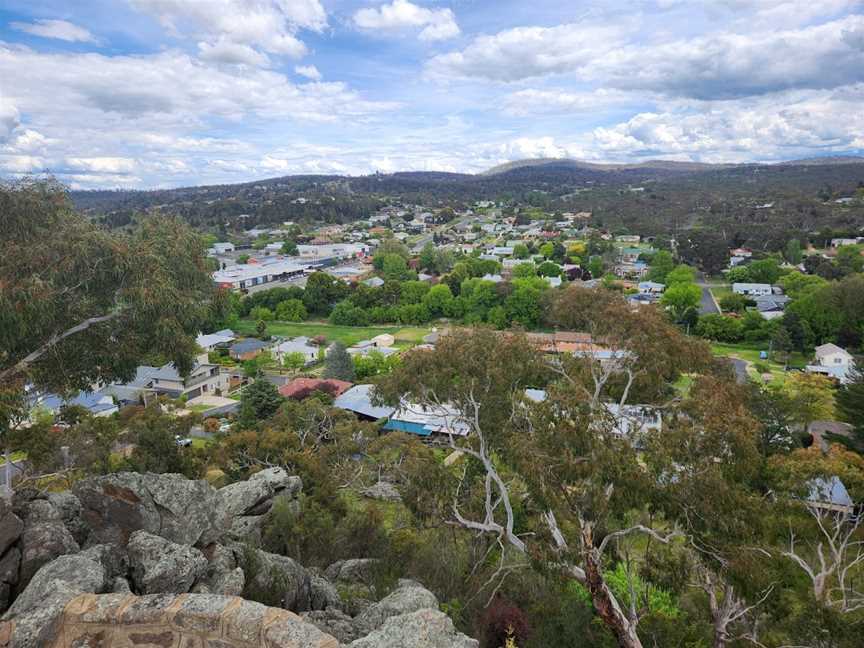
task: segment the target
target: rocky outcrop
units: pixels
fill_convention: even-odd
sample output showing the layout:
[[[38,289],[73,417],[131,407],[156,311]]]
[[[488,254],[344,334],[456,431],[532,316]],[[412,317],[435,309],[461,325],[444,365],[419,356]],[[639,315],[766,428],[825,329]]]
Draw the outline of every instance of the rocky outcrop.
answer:
[[[404,579],[399,582],[398,587],[384,598],[368,608],[356,618],[356,622],[364,634],[378,628],[389,618],[424,609],[438,609],[438,599],[430,592],[414,581]]]
[[[251,476],[248,480],[228,485],[218,490],[218,495],[223,509],[229,517],[229,527],[225,535],[231,540],[240,541],[252,539],[255,544],[260,544],[260,535],[275,500],[281,498],[288,502],[295,502],[302,488],[302,482],[299,477],[291,476],[283,469],[278,467],[263,470]]]
[[[338,641],[292,613],[233,597],[188,594],[136,596],[123,594],[80,594],[68,598],[66,591],[58,591],[41,612],[30,617],[11,620],[0,624],[0,645],[18,648],[105,648],[113,647],[228,648],[339,648]],[[63,602],[59,611],[55,599]]]
[[[297,612],[311,610],[312,587],[311,576],[305,568],[291,558],[255,549],[234,545],[233,549],[248,578],[247,591],[254,592],[256,596],[273,603],[278,603],[281,607]]]
[[[381,627],[364,637],[356,640],[349,644],[349,648],[404,648],[410,646],[428,648],[477,648],[480,643],[456,631],[451,619],[445,614],[437,610],[425,608],[417,611],[388,618]]]
[[[275,502],[282,498],[292,506],[299,506],[300,481],[277,468],[217,491],[202,481],[189,481],[178,475],[122,473],[83,480],[72,493],[46,495],[34,490],[17,493],[11,506],[0,503],[0,594],[11,606],[0,622],[0,648],[146,646],[242,648],[338,648],[339,642],[366,648],[411,646],[471,648],[477,644],[456,632],[448,618],[439,612],[436,597],[414,581],[400,581],[396,589],[380,601],[375,594],[376,560],[358,559],[335,562],[323,574],[308,570],[290,557],[269,553],[235,538],[244,530],[259,532]],[[242,594],[273,607],[237,598]]]
[[[82,516],[96,540],[125,546],[133,532],[142,530],[183,545],[205,545],[217,541],[225,530],[226,519],[221,500],[214,489],[204,480],[189,480],[178,474],[142,474],[125,472],[86,479],[76,484],[73,489],[82,506]]]
[[[182,593],[190,591],[195,582],[205,574],[208,564],[203,554],[193,547],[178,544],[144,531],[137,531],[130,536],[127,548],[131,570],[132,583],[136,591],[144,594],[163,593]]]
[[[78,544],[83,546],[86,542],[88,538],[90,530],[82,516],[82,509],[80,501],[72,492],[66,491],[58,493],[51,493],[47,496],[47,500],[59,514],[62,521],[72,536]]]
[[[18,583],[20,587],[25,587],[37,571],[44,565],[61,556],[79,551],[79,546],[65,525],[60,512],[46,499],[33,499],[19,507],[24,520],[24,527],[20,539],[21,562],[19,570]]]
[[[330,565],[325,572],[325,577],[329,580],[333,582],[348,584],[359,584],[370,585],[374,577],[374,570],[380,561],[375,559],[363,558],[361,559],[350,559],[338,561]]]
[[[394,485],[385,481],[378,481],[377,483],[361,491],[361,494],[368,498],[385,501],[402,502],[402,496]]]
[[[206,573],[195,585],[191,590],[196,593],[240,596],[244,591],[246,579],[243,569],[239,566],[234,552],[226,547],[214,544],[204,548],[203,553],[208,562]]]
[[[14,512],[10,506],[0,499],[0,611],[5,611],[11,602],[13,588],[17,585],[21,559],[20,549],[16,546],[24,528],[24,523]]]

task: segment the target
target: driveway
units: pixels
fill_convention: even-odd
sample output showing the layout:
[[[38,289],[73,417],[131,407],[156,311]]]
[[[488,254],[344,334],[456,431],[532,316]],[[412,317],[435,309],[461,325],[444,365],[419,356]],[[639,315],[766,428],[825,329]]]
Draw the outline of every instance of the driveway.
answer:
[[[698,273],[697,278],[697,284],[702,291],[700,305],[700,315],[721,313],[721,311],[716,301],[710,291],[709,285],[705,283],[704,273]]]

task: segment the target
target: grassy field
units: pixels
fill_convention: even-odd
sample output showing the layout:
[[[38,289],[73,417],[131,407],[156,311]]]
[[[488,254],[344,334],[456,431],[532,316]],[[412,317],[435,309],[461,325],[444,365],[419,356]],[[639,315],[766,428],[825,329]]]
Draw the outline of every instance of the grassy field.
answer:
[[[710,291],[718,303],[724,297],[733,294],[730,285],[723,285],[721,286],[714,286],[710,287]]]
[[[769,359],[760,359],[760,352],[768,349],[768,344],[754,344],[750,343],[730,344],[713,342],[711,346],[712,352],[717,356],[737,358],[743,360],[747,363],[747,370],[752,378],[761,378],[754,365],[758,363],[767,365],[773,381],[783,382],[786,376],[782,362],[778,361],[776,357]],[[802,354],[797,352],[790,354],[788,366],[794,368],[803,368],[807,363],[807,358]]]
[[[369,339],[381,334],[392,334],[396,339],[397,346],[408,346],[421,343],[423,337],[431,331],[430,327],[377,326],[357,327],[332,325],[324,321],[294,322],[270,321],[267,328],[269,334],[284,337],[306,336],[311,337],[322,335],[330,342],[338,341],[350,346],[362,340]],[[242,319],[237,327],[237,332],[246,335],[255,335],[256,322],[250,319]]]

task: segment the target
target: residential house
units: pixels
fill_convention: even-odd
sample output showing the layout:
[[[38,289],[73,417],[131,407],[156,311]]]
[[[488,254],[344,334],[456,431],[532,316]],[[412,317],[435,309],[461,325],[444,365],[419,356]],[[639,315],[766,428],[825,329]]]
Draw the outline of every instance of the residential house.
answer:
[[[283,397],[295,400],[302,400],[317,391],[325,393],[335,398],[340,396],[352,387],[352,383],[345,381],[334,379],[304,378],[296,378],[277,389]]]
[[[617,435],[632,438],[651,432],[660,432],[662,428],[662,413],[660,409],[650,405],[636,404],[621,406],[617,403],[603,403],[606,416],[600,415],[595,417],[595,426],[602,426],[604,421],[612,424],[611,431]],[[527,399],[536,403],[544,402],[548,396],[546,391],[541,389],[526,389],[524,393]]]
[[[836,476],[826,478],[819,477],[808,481],[809,492],[805,500],[809,506],[828,511],[849,515],[854,511],[854,504],[842,480]]]
[[[235,244],[228,242],[218,242],[213,244],[209,251],[213,255],[224,255],[235,251]]]
[[[648,264],[642,261],[638,261],[631,263],[626,262],[617,264],[614,269],[616,276],[623,278],[642,279],[649,271]]]
[[[371,340],[364,340],[347,349],[347,353],[352,356],[367,356],[373,353],[379,353],[386,357],[399,353],[398,349],[391,347],[383,346],[379,347]]]
[[[490,254],[496,256],[504,256],[508,257],[513,255],[513,247],[507,246],[497,246],[490,249]]]
[[[833,238],[831,241],[831,248],[838,248],[844,246],[855,245],[859,242],[859,238]]]
[[[115,390],[119,387],[131,391],[138,390],[154,393],[158,395],[166,395],[172,398],[186,397],[191,399],[203,395],[221,395],[228,392],[230,385],[229,375],[221,373],[219,365],[211,364],[207,361],[207,354],[202,354],[197,357],[192,368],[187,376],[182,376],[172,362],[160,367],[146,366],[138,367],[135,378],[129,383],[110,386],[103,391]]]
[[[426,407],[416,403],[402,402],[399,408],[392,413],[382,429],[389,431],[400,431],[426,438],[457,436],[467,436],[470,431],[470,427],[459,411],[448,405]]]
[[[254,338],[250,338],[244,340],[238,341],[229,348],[229,354],[231,358],[237,361],[243,361],[253,359],[266,349],[270,348],[270,344]]]
[[[850,382],[855,369],[855,361],[853,356],[844,349],[832,343],[826,343],[815,348],[815,363],[806,366],[805,370],[810,373],[817,373],[831,377],[843,384]]]
[[[221,347],[225,347],[236,339],[234,332],[229,329],[225,329],[211,334],[202,334],[196,337],[196,344],[207,353]]]
[[[491,282],[496,283],[500,283],[505,280],[503,278],[500,274],[492,274],[486,273],[482,278],[482,280]]]
[[[765,319],[775,319],[783,316],[786,306],[792,299],[785,295],[771,294],[773,295],[760,295],[755,297],[756,307],[758,313]]]
[[[772,295],[773,291],[771,284],[757,283],[741,283],[735,282],[732,286],[733,293],[749,296]]]
[[[649,405],[634,404],[621,406],[617,403],[606,403],[605,408],[613,420],[613,432],[622,436],[630,438],[652,432],[660,432],[662,428],[662,414],[660,409]]]
[[[309,337],[302,336],[284,341],[275,346],[273,352],[274,357],[281,365],[288,355],[298,353],[303,356],[305,365],[309,365],[314,363],[318,360],[319,347],[312,344]]]
[[[619,259],[621,263],[626,264],[635,263],[638,259],[643,250],[639,248],[625,247],[620,250],[619,255]]]
[[[638,290],[640,294],[660,294],[664,291],[666,286],[662,283],[650,281],[643,281],[638,284]]]
[[[370,287],[379,288],[384,285],[385,281],[381,278],[376,276],[377,277],[372,277],[363,281],[362,283]]]
[[[626,243],[634,243],[638,244],[641,239],[640,235],[619,235],[615,237],[615,241]]]
[[[95,417],[106,417],[118,412],[119,408],[111,396],[99,391],[79,391],[77,395],[68,399],[56,394],[46,394],[34,399],[34,409],[46,410],[56,417],[64,407],[81,407]]]
[[[386,405],[379,405],[373,404],[372,400],[374,385],[368,384],[361,384],[352,387],[334,399],[334,407],[355,413],[360,418],[366,420],[376,420],[389,417],[394,412],[396,408]]]

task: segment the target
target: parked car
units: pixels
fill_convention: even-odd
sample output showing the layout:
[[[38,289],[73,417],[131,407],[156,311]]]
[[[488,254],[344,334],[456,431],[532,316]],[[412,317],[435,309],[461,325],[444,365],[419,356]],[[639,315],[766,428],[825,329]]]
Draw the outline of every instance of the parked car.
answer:
[[[192,444],[192,439],[187,437],[182,437],[176,434],[175,439],[176,444],[181,447],[190,447]]]

